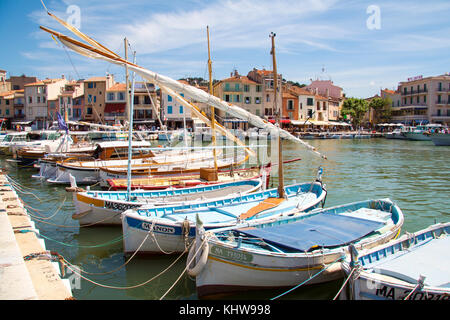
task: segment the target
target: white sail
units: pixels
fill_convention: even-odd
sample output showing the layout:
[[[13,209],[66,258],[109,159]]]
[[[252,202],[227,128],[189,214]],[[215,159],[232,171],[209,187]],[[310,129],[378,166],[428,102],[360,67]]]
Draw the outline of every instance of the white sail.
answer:
[[[268,130],[275,133],[278,132],[282,138],[285,138],[301,144],[316,154],[326,159],[326,157],[320,153],[312,146],[282,129],[278,130],[276,126],[258,116],[254,115],[238,106],[226,102],[200,89],[180,82],[165,76],[139,66],[124,60],[105,53],[103,47],[99,48],[90,46],[79,42],[57,32],[51,30],[47,28],[41,27],[41,29],[54,35],[65,45],[74,51],[80,54],[91,58],[104,60],[114,64],[123,66],[128,65],[128,68],[138,74],[143,78],[169,92],[171,91],[182,102],[183,98],[177,93],[182,93],[187,97],[214,107],[223,111],[234,117],[246,120],[251,124],[256,127]],[[184,104],[193,110],[191,104],[185,100]],[[222,131],[218,127],[218,131]]]

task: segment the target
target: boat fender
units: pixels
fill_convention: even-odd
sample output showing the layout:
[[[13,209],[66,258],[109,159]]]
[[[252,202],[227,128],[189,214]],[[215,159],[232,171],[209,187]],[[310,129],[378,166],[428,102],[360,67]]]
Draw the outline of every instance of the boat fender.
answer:
[[[192,246],[190,250],[188,255],[187,262],[188,263],[192,260],[193,260],[191,264],[187,266],[187,272],[189,276],[196,277],[202,271],[205,266],[206,265],[209,251],[209,246],[207,240],[204,240],[202,244],[202,249],[201,247],[202,252],[200,258],[192,268],[191,267],[192,263],[195,263],[196,257],[194,257],[194,255],[198,250],[197,246]]]

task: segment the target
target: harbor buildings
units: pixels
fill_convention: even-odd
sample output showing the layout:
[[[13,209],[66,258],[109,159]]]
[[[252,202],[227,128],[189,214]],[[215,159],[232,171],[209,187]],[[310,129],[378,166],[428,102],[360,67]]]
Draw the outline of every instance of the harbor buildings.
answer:
[[[193,128],[193,119],[192,114],[190,108],[186,108],[174,97],[165,92],[161,90],[160,100],[161,110],[161,120],[168,128],[177,129],[186,127],[187,128]],[[177,80],[181,83],[186,84],[190,84],[185,80]],[[178,93],[183,97],[184,97],[184,93]],[[190,98],[186,100],[191,101]]]
[[[95,123],[104,124],[106,97],[106,91],[110,89],[114,84],[114,76],[109,74],[104,77],[93,77],[83,81],[84,87],[84,99],[85,111],[83,115],[83,120]]]
[[[33,122],[33,127],[36,129],[42,129],[47,127],[47,121],[49,120],[48,113],[48,101],[53,101],[57,100],[62,88],[63,88],[68,81],[63,77],[60,79],[48,79],[24,85],[25,120],[29,122]]]
[[[84,85],[82,80],[77,81],[72,81],[68,82],[65,86],[61,88],[61,91],[56,100],[49,100],[49,118],[55,121],[57,120],[56,113],[56,109],[60,113],[63,118],[71,121],[77,121],[82,119],[84,106]]]
[[[442,75],[426,77],[420,76],[410,78],[405,81],[399,83],[400,103],[393,108],[392,119],[395,122],[413,125],[423,123],[438,123],[446,125],[450,125],[450,75],[447,73]]]

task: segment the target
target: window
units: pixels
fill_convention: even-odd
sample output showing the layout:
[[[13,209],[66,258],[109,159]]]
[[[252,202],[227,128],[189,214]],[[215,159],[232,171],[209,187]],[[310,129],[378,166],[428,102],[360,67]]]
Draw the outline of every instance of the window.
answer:
[[[261,85],[257,85],[256,88],[256,92],[261,92],[262,90],[262,86]]]
[[[320,110],[320,103],[321,102],[317,101],[317,110]]]
[[[294,110],[293,101],[294,100],[288,100],[287,106],[287,110]]]
[[[93,89],[91,88],[96,88],[96,83],[94,82],[89,82],[88,84],[88,88]]]
[[[230,85],[231,84],[227,83],[225,85],[225,91],[230,91]]]
[[[270,96],[268,93],[266,96],[266,102],[270,102]]]
[[[40,103],[40,97],[38,95],[37,99],[37,103]]]
[[[260,104],[261,102],[261,98],[259,97],[255,97],[255,104]]]
[[[256,109],[256,115],[259,116],[260,116],[260,109]]]
[[[92,103],[92,95],[89,94],[88,97],[88,103]]]
[[[93,102],[96,103],[96,96],[93,96]]]
[[[244,92],[249,92],[250,90],[249,89],[249,85],[244,85]]]
[[[168,106],[167,108],[167,112],[168,114],[172,114],[172,106]]]
[[[225,96],[224,94],[224,99],[226,102],[230,102],[231,100],[230,99],[230,95],[226,94]]]
[[[172,98],[169,94],[168,97],[168,102],[172,102]]]
[[[240,91],[240,87],[239,84],[235,84],[235,91]]]
[[[119,92],[118,95],[118,100],[125,100],[125,97],[124,92]],[[94,98],[94,103],[95,101],[95,96]]]
[[[323,103],[323,110],[326,110],[327,109],[325,100]]]
[[[427,101],[427,97],[426,94],[423,98],[424,103],[428,102]]]
[[[9,100],[5,100],[6,105],[9,105],[10,103],[10,101]]]
[[[110,101],[114,101],[115,100],[115,96],[114,93],[108,93],[108,100]]]
[[[135,105],[140,104],[140,101],[138,100],[140,100],[139,97],[140,96],[134,96],[134,103]]]
[[[244,100],[245,104],[250,104],[251,102],[251,98],[249,97],[245,97]]]
[[[43,97],[42,99],[44,104],[46,101],[46,97]]]
[[[183,106],[180,106],[179,109],[179,113],[182,114],[183,114]]]
[[[313,106],[314,102],[313,103],[313,98],[307,98],[307,106]]]
[[[424,84],[424,92],[427,92],[427,84]]]
[[[241,98],[240,100],[240,95],[234,95],[234,102],[240,102]]]
[[[88,115],[92,115],[92,108],[90,107],[88,107],[86,112]]]

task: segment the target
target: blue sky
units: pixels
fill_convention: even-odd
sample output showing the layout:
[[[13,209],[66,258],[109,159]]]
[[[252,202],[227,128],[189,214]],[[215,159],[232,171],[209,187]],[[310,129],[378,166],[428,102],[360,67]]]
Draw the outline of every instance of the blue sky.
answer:
[[[43,0],[50,11],[66,21],[73,15],[67,9],[75,4],[80,10],[79,29],[123,56],[123,37],[128,37],[132,50],[137,51],[137,63],[146,68],[173,78],[194,77],[208,78],[206,28],[209,24],[214,79],[227,78],[234,69],[245,76],[253,67],[272,69],[269,32],[276,32],[276,48],[278,72],[286,79],[308,84],[312,78],[330,79],[343,88],[347,96],[368,97],[378,93],[381,87],[393,89],[399,82],[416,75],[430,76],[450,72],[450,22],[450,0],[415,1],[361,0],[307,0],[283,1],[221,0],[211,1],[189,0],[162,1],[142,0],[72,0]],[[124,71],[121,67],[82,57],[54,42],[49,35],[39,29],[39,24],[69,35],[67,31],[46,14],[40,0],[0,0],[0,27],[3,43],[0,53],[0,68],[8,71],[10,75],[33,75],[39,78],[67,76],[74,79],[101,76],[108,72],[114,74],[117,81],[124,81]],[[380,10],[379,29],[368,29],[367,24],[373,14],[367,7],[375,5]]]

